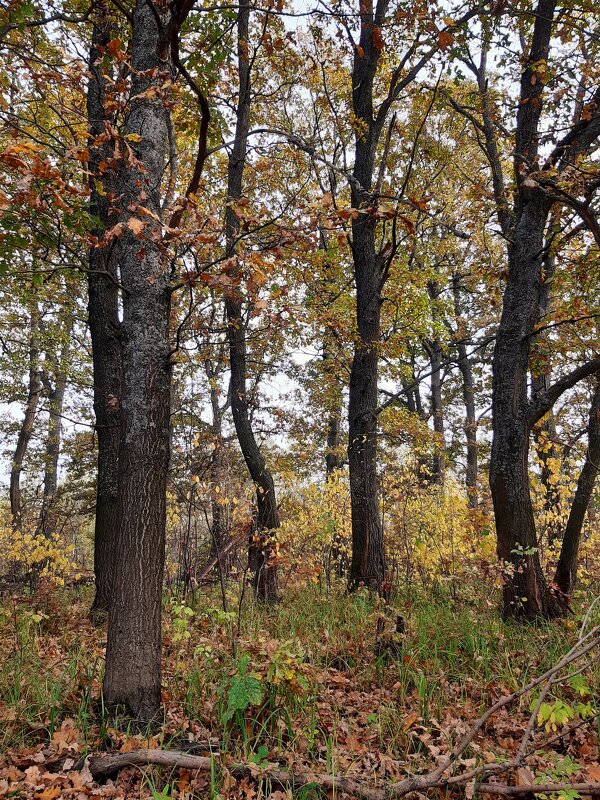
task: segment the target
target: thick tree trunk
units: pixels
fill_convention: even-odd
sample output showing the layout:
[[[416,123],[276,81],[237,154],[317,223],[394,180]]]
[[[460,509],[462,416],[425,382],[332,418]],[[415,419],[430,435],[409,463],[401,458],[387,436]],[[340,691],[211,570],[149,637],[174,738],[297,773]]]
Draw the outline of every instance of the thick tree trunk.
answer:
[[[353,357],[349,388],[349,430],[348,453],[351,499],[352,537],[352,555],[349,579],[349,589],[363,585],[381,592],[385,574],[385,557],[378,491],[377,460],[378,354],[381,306],[380,291],[380,269],[376,256],[374,221],[364,213],[353,223],[353,253],[357,301],[357,321],[358,335]],[[353,207],[360,207],[361,198],[353,197]],[[357,145],[357,160],[360,149]]]
[[[527,378],[529,369],[530,338],[537,318],[537,297],[542,263],[543,237],[548,211],[547,201],[540,192],[533,192],[523,206],[509,249],[509,269],[501,319],[497,334],[493,360],[492,401],[493,439],[490,468],[490,484],[495,514],[498,556],[506,567],[503,595],[505,617],[559,617],[565,610],[565,604],[548,587],[541,570],[529,481],[528,461],[530,428]]]
[[[32,314],[29,347],[29,369],[28,390],[23,419],[19,432],[11,467],[9,493],[12,521],[14,527],[18,530],[22,527],[22,509],[20,481],[24,460],[32,434],[42,388],[42,383],[40,375],[39,354],[36,342],[36,321]]]
[[[567,524],[565,528],[561,551],[555,575],[555,582],[563,593],[568,596],[572,593],[576,583],[578,554],[584,520],[591,500],[597,475],[600,468],[600,380],[597,379],[594,393],[590,409],[588,425],[588,445],[585,462],[580,473]]]
[[[125,229],[121,237],[120,257],[123,294],[121,428],[119,461],[118,510],[119,525],[110,605],[103,698],[111,706],[123,704],[137,719],[150,719],[159,712],[161,691],[161,604],[165,548],[166,484],[169,460],[170,386],[171,375],[169,329],[170,309],[170,288],[168,271],[160,241],[161,187],[167,151],[168,131],[167,97],[161,99],[164,84],[172,77],[155,16],[158,11],[143,0],[137,0],[133,15],[131,54],[133,70],[130,103],[124,129],[125,141],[132,141],[138,162],[123,164],[119,175],[120,207],[131,210],[124,214]],[[151,215],[130,213],[141,200]],[[166,12],[160,16],[165,28],[169,22]]]
[[[94,407],[98,448],[94,540],[95,597],[90,613],[92,619],[102,621],[109,609],[117,530],[118,461],[120,436],[121,356],[120,351],[118,305],[118,273],[117,258],[119,243],[114,240],[109,246],[99,244],[105,232],[117,221],[110,212],[108,198],[114,183],[114,177],[106,168],[101,172],[100,163],[109,160],[115,150],[112,140],[96,146],[94,140],[104,134],[107,118],[105,107],[107,85],[100,66],[96,62],[101,58],[100,47],[105,47],[111,38],[106,6],[99,5],[93,29],[89,63],[90,73],[87,100],[88,125],[91,137],[89,169],[91,194],[90,213],[98,222],[91,234],[97,243],[91,246],[89,251],[88,294],[88,314],[92,346],[94,393]],[[103,187],[103,193],[98,192],[98,181]]]
[[[378,351],[380,338],[381,292],[385,279],[386,260],[378,250],[376,239],[377,220],[370,212],[373,207],[372,191],[376,151],[385,118],[374,114],[373,87],[381,53],[374,38],[373,30],[387,12],[387,2],[377,3],[377,14],[373,15],[373,6],[360,6],[361,30],[359,46],[354,53],[352,76],[352,94],[353,110],[359,125],[354,142],[355,159],[351,187],[352,207],[359,212],[352,218],[352,251],[356,292],[356,316],[357,328],[349,387],[349,431],[348,454],[351,500],[352,536],[352,554],[349,581],[351,591],[362,584],[383,594],[386,566],[382,523],[379,504],[377,466]]]
[[[230,356],[230,389],[232,412],[239,444],[250,475],[256,487],[257,515],[256,524],[249,543],[249,564],[254,576],[254,592],[258,600],[265,602],[276,602],[278,595],[278,582],[275,552],[274,533],[280,524],[273,478],[255,439],[250,418],[247,395],[246,326],[243,313],[244,306],[240,294],[236,290],[226,300]],[[245,2],[240,5],[238,21],[238,58],[239,92],[234,143],[228,165],[228,206],[226,212],[226,232],[228,257],[234,256],[240,227],[239,219],[231,203],[242,196],[243,174],[247,149],[247,138],[250,122],[251,80],[251,63],[248,56],[249,15],[250,6]]]

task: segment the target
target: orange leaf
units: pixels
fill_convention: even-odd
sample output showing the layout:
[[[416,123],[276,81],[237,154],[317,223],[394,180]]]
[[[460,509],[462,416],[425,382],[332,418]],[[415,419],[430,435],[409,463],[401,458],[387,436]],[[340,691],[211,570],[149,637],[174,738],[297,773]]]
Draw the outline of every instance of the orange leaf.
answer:
[[[452,44],[454,40],[452,34],[445,30],[439,32],[438,37],[438,42],[440,49],[444,50]]]
[[[379,50],[384,50],[384,43],[381,32],[381,28],[374,26],[372,35],[373,39],[373,43],[375,47]]]
[[[145,223],[139,219],[132,216],[128,221],[127,225],[130,230],[137,236],[141,234],[145,227]]]

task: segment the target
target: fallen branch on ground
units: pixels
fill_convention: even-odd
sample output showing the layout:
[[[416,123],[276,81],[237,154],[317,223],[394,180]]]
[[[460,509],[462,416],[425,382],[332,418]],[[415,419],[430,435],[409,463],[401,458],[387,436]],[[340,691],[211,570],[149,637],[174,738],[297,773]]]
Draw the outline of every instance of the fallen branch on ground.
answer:
[[[291,771],[272,764],[261,767],[245,764],[223,764],[235,778],[254,777],[282,786],[289,786],[295,789],[311,784],[350,795],[363,800],[393,800],[414,792],[421,793],[434,788],[448,788],[478,783],[478,792],[500,796],[515,797],[573,791],[591,796],[600,796],[600,783],[533,784],[518,786],[481,782],[493,776],[505,775],[524,764],[529,754],[528,746],[533,736],[540,707],[553,688],[569,677],[585,671],[599,656],[593,652],[600,644],[600,625],[585,633],[587,617],[577,642],[557,664],[513,693],[502,697],[488,708],[437,767],[424,774],[410,775],[396,783],[379,787],[367,784],[354,778],[334,776],[303,769]],[[477,735],[496,712],[520,699],[538,687],[540,691],[532,710],[516,754],[513,758],[501,763],[482,764],[464,772],[452,773],[452,768],[458,763]],[[184,752],[140,749],[131,752],[92,757],[89,764],[91,773],[97,782],[116,774],[122,767],[156,765],[193,770],[210,771],[223,756],[220,752],[213,757],[192,755]],[[575,672],[568,670],[580,662]]]
[[[411,776],[397,783],[378,788],[353,779],[301,770],[292,772],[272,765],[261,768],[254,765],[236,764],[226,767],[235,778],[253,777],[268,780],[278,785],[297,789],[310,784],[318,785],[324,789],[345,793],[364,800],[389,800],[402,797],[413,792],[422,792],[428,789],[447,786],[445,779],[432,779],[431,774]],[[88,765],[95,781],[101,781],[115,775],[121,769],[128,766],[147,766],[154,765],[198,771],[209,772],[216,762],[209,757],[192,755],[178,751],[164,751],[156,749],[141,749],[125,753],[93,757]],[[577,784],[535,784],[516,786],[508,786],[500,784],[478,784],[478,792],[501,796],[517,797],[532,794],[549,794],[569,790],[592,796],[600,796],[600,783],[581,783]]]

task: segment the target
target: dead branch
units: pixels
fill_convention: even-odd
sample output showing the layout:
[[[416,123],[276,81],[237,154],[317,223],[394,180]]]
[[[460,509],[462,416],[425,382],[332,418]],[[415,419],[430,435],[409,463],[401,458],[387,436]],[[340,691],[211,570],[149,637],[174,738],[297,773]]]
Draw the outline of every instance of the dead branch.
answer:
[[[359,780],[300,769],[294,771],[281,769],[278,765],[268,764],[264,768],[246,764],[227,764],[221,752],[212,757],[193,755],[184,752],[141,749],[127,753],[92,757],[89,766],[95,780],[100,781],[116,774],[122,767],[156,765],[193,770],[210,771],[216,762],[222,764],[235,778],[250,777],[259,778],[281,786],[296,788],[310,784],[351,795],[362,800],[391,800],[435,788],[447,788],[506,774],[525,763],[529,754],[528,747],[533,735],[539,708],[552,689],[573,674],[578,674],[591,665],[598,657],[584,658],[600,645],[600,626],[595,626],[586,635],[584,622],[577,642],[554,666],[513,693],[502,697],[490,706],[455,745],[445,759],[434,769],[419,775],[409,775],[397,783],[378,787],[366,784]],[[540,693],[534,704],[516,754],[513,758],[501,763],[483,764],[461,773],[452,774],[452,769],[491,717],[502,708],[512,704],[540,686]],[[478,791],[488,794],[513,797],[531,794],[550,794],[570,790],[593,796],[600,796],[600,783],[564,784],[536,784],[517,786],[482,782],[478,784]],[[575,673],[565,671],[578,661],[580,666]]]

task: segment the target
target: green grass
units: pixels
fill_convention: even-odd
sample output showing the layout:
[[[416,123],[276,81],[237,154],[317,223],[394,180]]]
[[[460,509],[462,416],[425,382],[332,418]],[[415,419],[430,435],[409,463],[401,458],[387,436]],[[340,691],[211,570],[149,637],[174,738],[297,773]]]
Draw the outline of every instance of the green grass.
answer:
[[[392,608],[386,609],[365,592],[349,597],[340,588],[327,594],[314,586],[289,590],[279,606],[268,608],[255,604],[247,593],[241,612],[239,639],[237,615],[222,615],[216,590],[199,597],[188,623],[189,637],[165,646],[166,705],[172,719],[198,723],[225,740],[240,758],[254,757],[263,748],[276,753],[301,751],[335,764],[339,731],[375,732],[380,749],[398,759],[409,743],[402,721],[413,711],[422,726],[435,725],[449,708],[470,708],[473,714],[483,711],[500,689],[512,691],[559,660],[577,636],[574,621],[523,625],[505,623],[484,599],[456,602],[445,595],[398,597]],[[128,724],[104,713],[101,695],[103,631],[91,627],[85,620],[87,597],[70,594],[57,603],[63,617],[34,620],[31,601],[9,605],[0,609],[0,714],[10,720],[0,728],[0,748],[24,746],[53,736],[67,716],[75,721],[82,749],[99,747],[113,728]],[[262,689],[261,702],[238,712],[225,724],[222,710],[242,655],[250,656],[249,670],[258,676]],[[374,652],[377,617],[385,613],[391,631],[396,614],[404,614],[406,629],[397,658],[377,657]],[[177,740],[176,724],[167,718],[160,742]],[[170,605],[165,606],[165,633],[172,634]],[[597,670],[590,678],[596,692],[600,684]],[[230,608],[238,608],[231,588]]]

